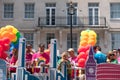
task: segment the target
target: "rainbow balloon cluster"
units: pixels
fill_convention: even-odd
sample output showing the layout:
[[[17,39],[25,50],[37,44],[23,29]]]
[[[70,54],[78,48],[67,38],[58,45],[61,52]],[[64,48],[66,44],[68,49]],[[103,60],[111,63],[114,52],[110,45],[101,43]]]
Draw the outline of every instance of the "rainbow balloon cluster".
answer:
[[[8,25],[6,26],[1,28],[0,31],[0,39],[5,38],[5,37],[9,39],[10,39],[11,42],[16,43],[20,37],[20,33],[14,26]]]
[[[19,39],[21,36],[20,32],[13,26],[12,25],[8,25],[6,26],[1,28],[0,31],[0,58],[5,59],[6,59],[7,55],[6,51],[8,51],[9,50],[11,46],[10,47],[11,44],[16,45],[18,44],[19,40]]]
[[[78,57],[77,55],[78,66],[84,68],[85,66],[85,65],[88,55],[90,47],[90,46],[94,46],[96,44],[97,40],[96,41],[97,34],[92,30],[86,29],[88,30],[85,30],[81,32],[80,43],[78,50]]]

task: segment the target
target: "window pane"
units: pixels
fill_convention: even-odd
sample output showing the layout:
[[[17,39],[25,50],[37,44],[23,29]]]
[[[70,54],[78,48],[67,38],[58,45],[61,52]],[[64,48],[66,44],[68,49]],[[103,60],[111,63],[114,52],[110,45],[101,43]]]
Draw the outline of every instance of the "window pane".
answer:
[[[113,18],[120,18],[120,3],[111,3],[110,6],[110,17]]]
[[[55,34],[53,33],[47,33],[46,35],[47,47],[49,43],[50,44],[51,39],[54,39],[55,38]]]
[[[26,38],[26,44],[31,44],[33,47],[34,43],[34,33],[24,33],[24,37]]]
[[[55,13],[56,9],[55,11],[56,4],[54,3],[46,3],[46,25],[55,25]]]
[[[111,40],[112,44],[112,49],[118,49],[120,46],[120,33],[113,33],[111,34],[112,38],[112,42]]]
[[[34,4],[32,3],[26,3],[25,6],[25,18],[34,18]]]
[[[5,3],[4,6],[4,18],[13,18],[14,5],[11,3]]]
[[[89,17],[89,25],[99,25],[99,19],[98,14],[99,16],[98,12],[99,14],[98,10],[99,12],[99,4],[97,3],[88,3],[89,15],[88,13]]]
[[[72,46],[74,49],[76,53],[77,51],[77,42],[78,38],[77,40],[77,34],[75,33],[73,33],[72,38]],[[70,34],[67,34],[67,49],[71,47],[70,43],[71,45],[71,43],[70,39],[71,40]]]

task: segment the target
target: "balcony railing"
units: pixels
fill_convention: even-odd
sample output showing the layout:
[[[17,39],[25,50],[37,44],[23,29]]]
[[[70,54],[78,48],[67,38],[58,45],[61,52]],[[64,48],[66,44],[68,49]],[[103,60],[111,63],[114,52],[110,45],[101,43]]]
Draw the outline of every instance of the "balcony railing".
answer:
[[[106,18],[104,17],[94,17],[96,18],[90,17],[77,17],[73,16],[72,21],[73,28],[76,27],[87,28],[85,27],[90,28],[107,28],[108,27],[106,23]],[[52,16],[54,17],[39,17],[38,20],[38,27],[51,27],[49,28],[54,27],[66,27],[67,28],[68,27],[69,29],[70,23],[70,17],[56,17]]]

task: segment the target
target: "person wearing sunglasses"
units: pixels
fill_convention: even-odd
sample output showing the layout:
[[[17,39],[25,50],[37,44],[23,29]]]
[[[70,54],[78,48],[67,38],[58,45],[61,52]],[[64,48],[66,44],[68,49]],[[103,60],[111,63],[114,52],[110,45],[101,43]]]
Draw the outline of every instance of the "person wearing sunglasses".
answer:
[[[115,55],[114,51],[111,51],[111,53],[110,51],[108,55],[109,63],[118,64],[118,62],[116,58],[116,53]]]

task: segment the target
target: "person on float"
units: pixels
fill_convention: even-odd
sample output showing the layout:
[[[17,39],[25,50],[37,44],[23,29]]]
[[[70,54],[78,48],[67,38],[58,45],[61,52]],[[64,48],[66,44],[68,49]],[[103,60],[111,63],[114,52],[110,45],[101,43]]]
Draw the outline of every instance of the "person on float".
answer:
[[[69,54],[68,51],[66,51],[62,53],[61,58],[58,62],[57,70],[58,69],[61,73],[62,69],[62,63],[66,63],[67,67],[67,80],[72,80],[71,75],[71,64],[68,57]]]
[[[33,54],[32,58],[32,62],[33,66],[38,66],[49,67],[50,56],[46,53],[44,52],[45,46],[42,42],[40,45],[39,43],[39,48],[38,52]],[[45,62],[43,64],[37,65],[39,62],[38,63],[39,58],[44,58],[45,60]],[[34,72],[37,73],[41,72],[40,71],[40,69],[36,68],[34,68]]]
[[[107,59],[107,55],[101,52],[101,47],[99,46],[94,46],[93,48],[95,53],[94,55],[95,61],[96,59],[97,64],[104,63],[106,63]]]
[[[34,51],[32,49],[32,45],[31,44],[27,44],[26,47],[26,54],[25,58],[26,62],[26,66],[27,72],[28,70],[31,74],[32,72],[32,66],[31,68],[32,64],[32,56],[34,53]]]

